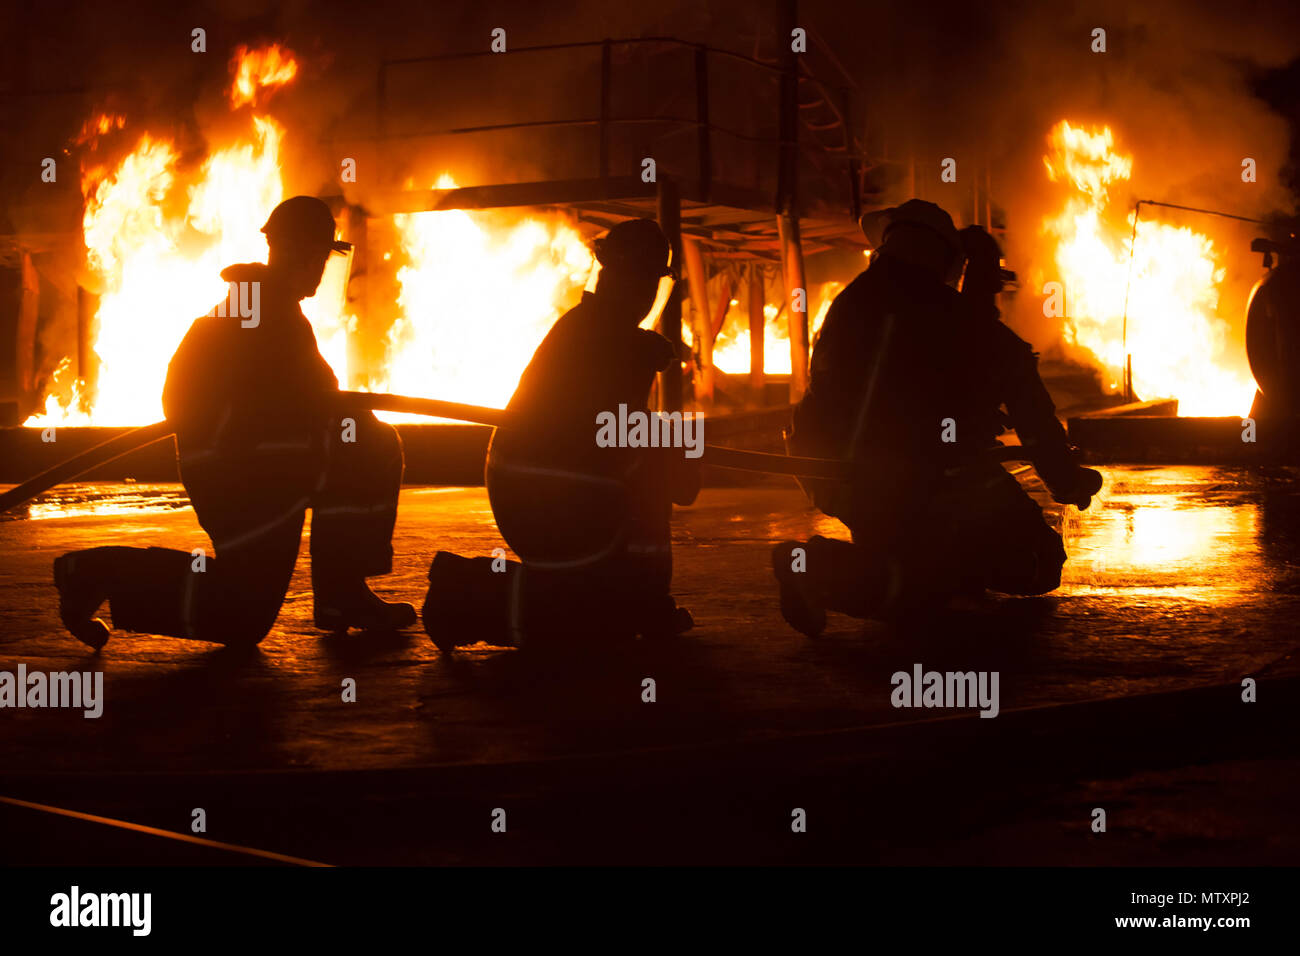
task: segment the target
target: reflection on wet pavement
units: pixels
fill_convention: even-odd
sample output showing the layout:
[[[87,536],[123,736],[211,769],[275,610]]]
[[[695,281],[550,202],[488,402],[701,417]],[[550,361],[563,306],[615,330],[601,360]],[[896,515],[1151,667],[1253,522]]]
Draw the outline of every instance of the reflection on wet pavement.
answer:
[[[1142,473],[1139,481],[1129,476],[1113,477],[1087,512],[1072,512],[1062,525],[1071,559],[1065,570],[1062,593],[1082,593],[1100,588],[1122,588],[1133,595],[1171,588],[1182,598],[1210,601],[1235,601],[1267,587],[1272,575],[1259,548],[1260,505],[1242,484],[1240,497],[1209,503],[1200,496],[1210,476],[1189,474],[1200,469],[1183,468]]]
[[[418,629],[393,642],[324,640],[311,624],[310,557],[305,545],[279,620],[251,664],[223,669],[212,645],[117,632],[96,659],[108,676],[114,712],[70,739],[32,718],[0,745],[0,758],[38,766],[361,767],[521,757],[887,723],[899,719],[889,702],[890,674],[914,666],[1000,672],[1003,710],[1233,681],[1261,671],[1296,646],[1300,599],[1300,474],[1207,468],[1107,467],[1104,493],[1086,513],[1049,506],[1048,519],[1062,527],[1070,556],[1060,590],[1041,598],[993,598],[984,606],[886,626],[833,615],[826,636],[810,642],[781,621],[769,557],[772,542],[819,533],[845,537],[845,528],[812,510],[794,485],[705,489],[696,505],[674,515],[674,592],[698,624],[686,639],[583,668],[553,669],[541,681],[508,650],[476,646],[445,660]],[[178,485],[106,484],[63,487],[32,505],[31,518],[0,521],[0,654],[5,662],[41,662],[41,668],[82,667],[89,656],[60,626],[49,564],[62,551],[105,544],[194,548],[208,543]],[[404,488],[394,540],[394,574],[373,581],[386,597],[421,602],[432,556],[440,548],[477,556],[502,545],[483,489]],[[651,671],[674,688],[672,720],[627,710],[619,688]],[[341,713],[325,688],[359,674],[373,708],[363,720]],[[1028,473],[1025,484],[1041,503],[1051,503]]]
[[[182,486],[176,483],[144,484],[129,481],[62,485],[43,495],[22,509],[0,516],[0,519],[16,519],[43,520],[74,517],[128,515],[169,512],[189,507],[189,499]],[[7,490],[9,486],[0,486],[0,490]]]
[[[1295,502],[1300,470],[1281,470],[1267,476],[1242,470],[1187,466],[1163,468],[1106,467],[1106,484],[1087,512],[1053,507],[1029,474],[1026,485],[1046,507],[1064,537],[1070,557],[1059,594],[1077,595],[1121,588],[1131,596],[1169,592],[1190,600],[1235,602],[1290,581],[1294,568],[1266,553],[1259,536],[1264,532],[1263,509],[1271,505],[1282,514],[1285,501]],[[181,485],[107,482],[63,485],[7,518],[32,520],[160,514],[188,508],[189,500]],[[727,520],[737,531],[749,522],[761,523],[770,541],[790,534],[790,518],[811,520],[811,532],[844,538],[845,530],[839,522],[795,506],[789,515],[733,513]],[[1296,529],[1290,525],[1274,529],[1278,545],[1296,541]],[[458,489],[420,488],[419,495],[454,494]],[[689,512],[679,512],[680,523],[689,526]],[[484,509],[474,508],[476,518],[491,517]],[[721,492],[706,493],[713,504]]]

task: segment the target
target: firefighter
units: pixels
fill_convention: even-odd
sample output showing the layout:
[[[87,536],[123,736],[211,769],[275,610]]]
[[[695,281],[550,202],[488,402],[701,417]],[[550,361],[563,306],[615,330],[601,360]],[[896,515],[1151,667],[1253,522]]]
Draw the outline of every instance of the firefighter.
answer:
[[[499,557],[468,559],[443,551],[434,557],[424,615],[426,629],[441,648],[485,638],[515,645],[539,637],[574,636],[609,637],[679,633],[692,627],[691,617],[670,595],[672,565],[669,526],[672,503],[689,504],[699,491],[699,468],[679,447],[600,447],[597,440],[599,416],[640,411],[648,416],[647,399],[656,375],[679,357],[666,337],[639,327],[655,303],[663,276],[675,277],[667,239],[654,221],[639,218],[615,226],[593,246],[600,270],[596,287],[555,323],[525,369],[489,449],[485,479],[492,510],[505,541],[521,559],[521,564]]]
[[[109,637],[108,627],[93,615],[107,599],[115,628],[244,646],[258,644],[274,625],[296,563],[306,508],[313,510],[310,547],[315,626],[328,631],[400,628],[416,620],[412,605],[385,603],[368,588],[365,578],[391,572],[391,539],[404,460],[397,431],[366,413],[349,412],[340,403],[337,380],[322,355],[298,302],[315,294],[330,254],[347,252],[351,245],[335,238],[335,222],[325,202],[302,195],[277,205],[263,228],[269,247],[268,262],[233,265],[221,272],[228,285],[228,299],[194,322],[170,362],[163,395],[164,411],[176,430],[180,475],[215,555],[158,548],[103,547],[67,553],[53,563],[63,622],[76,637],[98,649]]]
[[[850,478],[844,482],[810,483],[814,504],[849,527],[851,542],[822,537],[776,544],[772,557],[785,619],[798,630],[813,637],[824,629],[826,609],[864,618],[888,617],[955,596],[992,590],[1012,594],[1042,594],[1057,588],[1066,554],[1060,537],[1046,522],[1039,507],[989,452],[1006,423],[1013,427],[1055,500],[1085,508],[1102,483],[1100,474],[1079,464],[1037,370],[1035,352],[1000,321],[995,299],[1004,275],[996,242],[978,227],[959,235],[947,213],[933,203],[914,200],[863,218],[863,229],[878,252],[867,269],[833,301],[812,355],[809,389],[795,410],[791,449],[801,454],[850,460]],[[969,254],[968,280],[960,294],[954,288]]]

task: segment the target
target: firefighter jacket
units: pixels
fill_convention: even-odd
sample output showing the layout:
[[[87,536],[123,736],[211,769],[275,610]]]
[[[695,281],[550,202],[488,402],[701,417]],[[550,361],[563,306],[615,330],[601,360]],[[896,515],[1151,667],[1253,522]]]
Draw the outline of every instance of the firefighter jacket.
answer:
[[[229,300],[194,321],[169,364],[163,397],[164,412],[176,428],[183,478],[188,470],[213,461],[275,471],[275,462],[293,464],[291,470],[305,481],[320,468],[329,427],[337,413],[332,400],[338,389],[337,378],[318,350],[314,334],[297,301],[277,288],[264,263],[233,265],[222,272],[222,278],[233,284]],[[240,315],[238,283],[259,283],[258,314],[250,319]]]
[[[997,319],[996,310],[977,309],[954,290],[906,262],[881,253],[832,303],[813,351],[809,389],[795,411],[792,447],[799,453],[852,460],[852,495],[875,497],[884,508],[904,507],[929,494],[946,472],[978,458],[1011,423],[1046,478],[1071,466],[1068,443],[1039,375],[1033,349]],[[830,503],[824,485],[814,499],[833,515],[844,507]]]

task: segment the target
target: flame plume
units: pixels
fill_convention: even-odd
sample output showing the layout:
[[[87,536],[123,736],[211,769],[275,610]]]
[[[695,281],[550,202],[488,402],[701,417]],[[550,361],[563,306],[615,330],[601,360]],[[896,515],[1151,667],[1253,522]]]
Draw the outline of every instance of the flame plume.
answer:
[[[1041,231],[1051,244],[1056,274],[1064,288],[1066,307],[1064,340],[1090,351],[1109,376],[1108,386],[1118,390],[1128,354],[1132,357],[1133,392],[1142,399],[1177,398],[1181,415],[1247,414],[1255,388],[1242,356],[1234,354],[1228,343],[1229,324],[1219,317],[1220,291],[1225,272],[1214,240],[1198,231],[1145,218],[1138,222],[1135,245],[1131,239],[1135,214],[1130,212],[1124,225],[1117,222],[1112,207],[1113,187],[1131,177],[1133,158],[1118,152],[1110,128],[1086,130],[1062,120],[1050,132],[1044,161],[1049,179],[1071,189],[1061,212],[1044,218]],[[1124,315],[1127,288],[1127,344]]]
[[[252,50],[244,46],[239,47],[232,62],[235,75],[229,94],[233,110],[246,105],[257,106],[260,96],[288,83],[297,75],[298,63],[289,51],[283,49],[276,43],[264,49]]]

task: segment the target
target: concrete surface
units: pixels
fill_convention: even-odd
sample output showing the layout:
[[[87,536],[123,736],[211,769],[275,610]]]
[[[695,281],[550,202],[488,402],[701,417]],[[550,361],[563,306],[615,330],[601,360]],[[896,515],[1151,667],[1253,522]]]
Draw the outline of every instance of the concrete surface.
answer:
[[[675,593],[698,621],[689,636],[598,653],[536,658],[480,644],[444,658],[419,630],[395,637],[324,638],[312,628],[307,547],[277,627],[253,655],[235,655],[205,644],[119,633],[96,655],[61,630],[49,564],[62,551],[107,543],[193,548],[208,545],[178,485],[68,485],[0,525],[0,670],[104,670],[106,698],[103,718],[50,710],[0,710],[0,794],[188,833],[191,807],[206,808],[211,838],[332,862],[900,862],[909,863],[1300,862],[1300,842],[1288,820],[1300,786],[1294,729],[1300,596],[1300,497],[1294,469],[1106,468],[1107,487],[1089,512],[1051,510],[1072,555],[1061,590],[1043,599],[999,599],[889,627],[838,618],[817,642],[788,630],[778,613],[767,551],[775,540],[841,531],[809,508],[793,485],[706,489],[696,506],[677,512]],[[479,555],[501,545],[482,489],[411,487],[402,491],[395,573],[375,589],[419,604],[429,561],[438,548]],[[177,861],[155,838],[84,839],[73,834],[94,826],[11,808],[0,813],[30,838],[9,846],[22,862]],[[999,671],[1001,716],[992,721],[964,712],[893,709],[890,675],[919,663],[927,670]],[[488,813],[498,805],[515,808],[508,839],[489,832]],[[816,826],[792,843],[790,807],[806,807]],[[1107,834],[1091,833],[1089,812],[1098,805],[1114,808]],[[1259,680],[1260,704],[1241,704],[1238,684],[1247,675]],[[658,702],[641,702],[642,678],[656,679]],[[341,681],[357,680],[357,703],[341,702]]]

